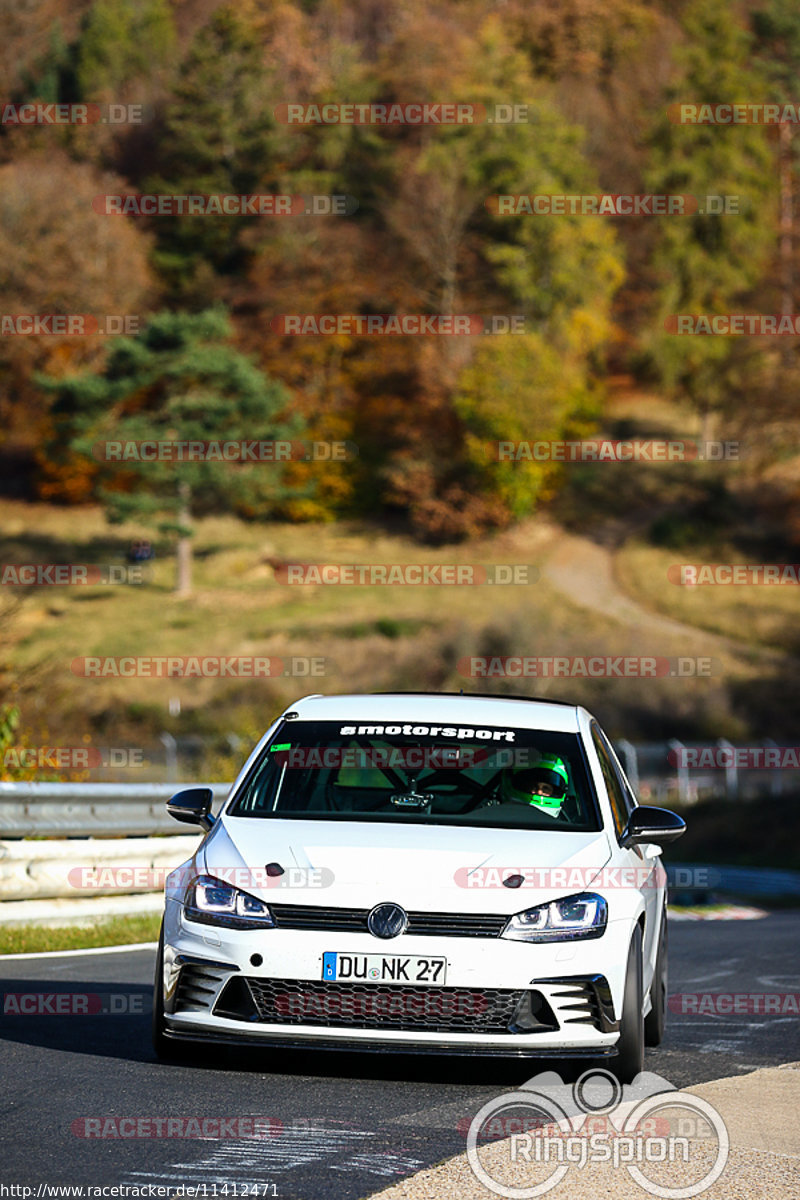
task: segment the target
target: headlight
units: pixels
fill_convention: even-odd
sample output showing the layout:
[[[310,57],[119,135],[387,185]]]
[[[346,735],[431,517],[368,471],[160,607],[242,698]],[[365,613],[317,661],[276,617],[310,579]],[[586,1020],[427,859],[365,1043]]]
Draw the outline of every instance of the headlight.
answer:
[[[192,882],[187,893],[184,908],[184,916],[193,921],[241,929],[274,927],[275,923],[267,904],[251,895],[209,875],[201,875]]]
[[[530,942],[547,942],[596,938],[604,933],[607,921],[607,905],[605,899],[597,894],[582,893],[542,905],[517,914],[510,918],[501,936],[505,938]]]

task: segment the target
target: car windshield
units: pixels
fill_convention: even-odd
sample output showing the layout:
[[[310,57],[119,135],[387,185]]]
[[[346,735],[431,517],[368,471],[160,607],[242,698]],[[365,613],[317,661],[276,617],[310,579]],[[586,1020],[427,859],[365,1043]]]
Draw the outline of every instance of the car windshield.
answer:
[[[598,808],[578,735],[525,729],[411,725],[406,723],[306,722],[284,721],[251,770],[227,812],[235,817],[358,820],[584,832],[602,829]]]

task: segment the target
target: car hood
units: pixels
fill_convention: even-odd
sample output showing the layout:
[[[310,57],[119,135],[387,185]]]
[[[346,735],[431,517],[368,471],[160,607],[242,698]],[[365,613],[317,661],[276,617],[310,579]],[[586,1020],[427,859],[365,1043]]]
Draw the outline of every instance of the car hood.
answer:
[[[204,846],[205,870],[211,874],[242,870],[231,882],[246,881],[245,889],[269,902],[363,908],[390,900],[415,910],[511,913],[554,898],[584,890],[611,857],[605,832],[526,831],[415,825],[380,825],[376,823],[226,818],[220,820]],[[286,875],[268,880],[263,873],[267,863],[281,863]],[[518,888],[508,889],[501,881],[512,874],[526,872],[524,884]]]

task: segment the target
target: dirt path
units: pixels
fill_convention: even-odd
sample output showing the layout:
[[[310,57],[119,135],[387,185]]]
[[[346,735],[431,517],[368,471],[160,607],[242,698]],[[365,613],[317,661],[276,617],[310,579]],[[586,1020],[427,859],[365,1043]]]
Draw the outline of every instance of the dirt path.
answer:
[[[704,654],[714,649],[738,655],[767,664],[785,663],[786,656],[777,651],[752,643],[719,635],[650,611],[621,590],[615,578],[613,551],[587,538],[554,529],[549,553],[544,557],[541,568],[543,576],[571,602],[626,625],[633,631],[661,637],[679,637],[685,640],[687,647]]]

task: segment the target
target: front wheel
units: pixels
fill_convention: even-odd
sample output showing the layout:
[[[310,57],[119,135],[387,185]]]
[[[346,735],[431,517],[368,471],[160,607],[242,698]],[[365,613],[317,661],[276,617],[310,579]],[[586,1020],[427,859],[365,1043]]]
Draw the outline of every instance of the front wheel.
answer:
[[[159,1059],[166,1059],[170,1057],[169,1047],[165,1034],[165,1026],[163,996],[163,964],[164,942],[164,929],[162,921],[159,937],[153,991],[152,1014],[152,1042],[154,1051]]]
[[[166,1026],[164,1013],[163,988],[164,927],[162,922],[159,939],[153,989],[152,1020],[152,1043],[156,1056],[163,1061],[181,1061],[189,1056],[187,1046],[166,1037]]]
[[[609,1060],[609,1069],[623,1084],[632,1082],[644,1067],[643,969],[642,958],[642,928],[637,924],[632,938],[628,956],[620,1026],[620,1036],[617,1045],[618,1052],[616,1057]]]
[[[650,989],[651,1009],[644,1020],[644,1036],[646,1046],[653,1047],[660,1045],[664,1035],[668,988],[668,941],[666,911],[663,912],[657,954],[653,978]]]

